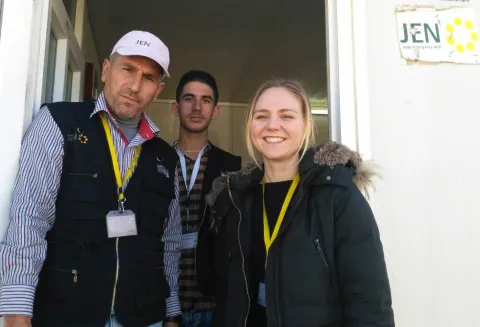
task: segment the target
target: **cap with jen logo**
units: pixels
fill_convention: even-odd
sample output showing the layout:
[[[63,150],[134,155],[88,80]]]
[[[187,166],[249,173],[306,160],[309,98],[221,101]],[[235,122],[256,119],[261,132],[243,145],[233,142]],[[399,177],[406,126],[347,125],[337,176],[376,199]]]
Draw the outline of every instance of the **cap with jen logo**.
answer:
[[[168,67],[170,62],[169,51],[166,45],[157,37],[151,33],[144,31],[131,31],[123,36],[114,46],[111,54],[117,53],[124,56],[141,56],[149,58],[153,60],[161,66],[165,72],[166,77],[170,77]]]

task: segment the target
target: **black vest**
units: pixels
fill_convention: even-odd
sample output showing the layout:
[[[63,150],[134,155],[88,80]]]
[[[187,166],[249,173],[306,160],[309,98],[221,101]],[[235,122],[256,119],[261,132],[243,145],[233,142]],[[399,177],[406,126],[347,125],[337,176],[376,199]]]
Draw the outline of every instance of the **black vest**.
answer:
[[[145,142],[135,171],[127,186],[125,208],[133,211],[136,215],[138,235],[113,239],[107,238],[106,221],[107,212],[118,209],[116,181],[105,133],[99,115],[90,116],[94,108],[94,103],[57,103],[47,105],[64,137],[64,161],[60,187],[57,198],[55,225],[47,234],[48,248],[35,296],[33,319],[33,326],[50,327],[104,327],[113,307],[117,318],[124,327],[142,327],[163,320],[165,316],[165,300],[170,294],[164,271],[164,244],[162,240],[165,220],[169,213],[168,208],[174,196],[174,178],[177,155],[170,145],[158,138]],[[81,138],[80,133],[89,139]]]

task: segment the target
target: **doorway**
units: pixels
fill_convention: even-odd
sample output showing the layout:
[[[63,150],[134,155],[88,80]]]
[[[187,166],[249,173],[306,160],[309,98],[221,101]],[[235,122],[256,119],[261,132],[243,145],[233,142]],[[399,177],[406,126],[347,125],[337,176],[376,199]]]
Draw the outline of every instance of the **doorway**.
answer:
[[[219,0],[195,1],[163,1],[135,0],[135,11],[129,1],[107,0],[103,1],[85,0],[93,37],[100,62],[109,56],[112,46],[123,34],[133,29],[147,30],[159,36],[170,48],[171,64],[170,71],[172,76],[158,100],[151,105],[147,112],[162,130],[162,137],[172,144],[178,133],[178,122],[170,111],[170,104],[175,98],[175,88],[182,74],[191,69],[201,69],[210,72],[216,79],[219,86],[221,115],[211,126],[209,138],[214,143],[226,150],[242,156],[244,162],[249,162],[243,137],[243,127],[247,104],[258,86],[267,79],[274,76],[298,79],[305,85],[311,97],[317,133],[317,143],[321,144],[329,139],[329,126],[327,104],[327,71],[325,2],[320,0],[274,1],[247,0],[239,2]]]

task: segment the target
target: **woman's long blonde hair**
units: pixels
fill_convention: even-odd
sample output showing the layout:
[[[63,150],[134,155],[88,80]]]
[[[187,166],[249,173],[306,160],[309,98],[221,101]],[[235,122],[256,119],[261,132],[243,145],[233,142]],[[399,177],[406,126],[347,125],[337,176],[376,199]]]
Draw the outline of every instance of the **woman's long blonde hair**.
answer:
[[[263,83],[257,90],[249,105],[246,121],[245,136],[248,153],[257,165],[259,164],[251,138],[250,131],[256,105],[261,95],[270,88],[279,87],[286,89],[296,96],[300,101],[302,105],[302,113],[304,121],[304,131],[301,143],[298,150],[299,155],[299,162],[303,157],[308,149],[315,144],[315,140],[314,125],[310,102],[309,101],[307,92],[299,81],[289,79],[273,78]]]

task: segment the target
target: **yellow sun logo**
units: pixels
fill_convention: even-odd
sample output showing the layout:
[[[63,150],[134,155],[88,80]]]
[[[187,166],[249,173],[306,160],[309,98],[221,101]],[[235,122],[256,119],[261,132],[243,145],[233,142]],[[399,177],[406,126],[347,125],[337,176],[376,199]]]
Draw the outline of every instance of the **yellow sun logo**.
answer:
[[[466,51],[474,51],[478,40],[478,33],[474,29],[474,24],[469,20],[463,21],[460,17],[455,17],[452,23],[446,25],[447,37],[446,42],[454,47],[456,51],[462,53]]]

